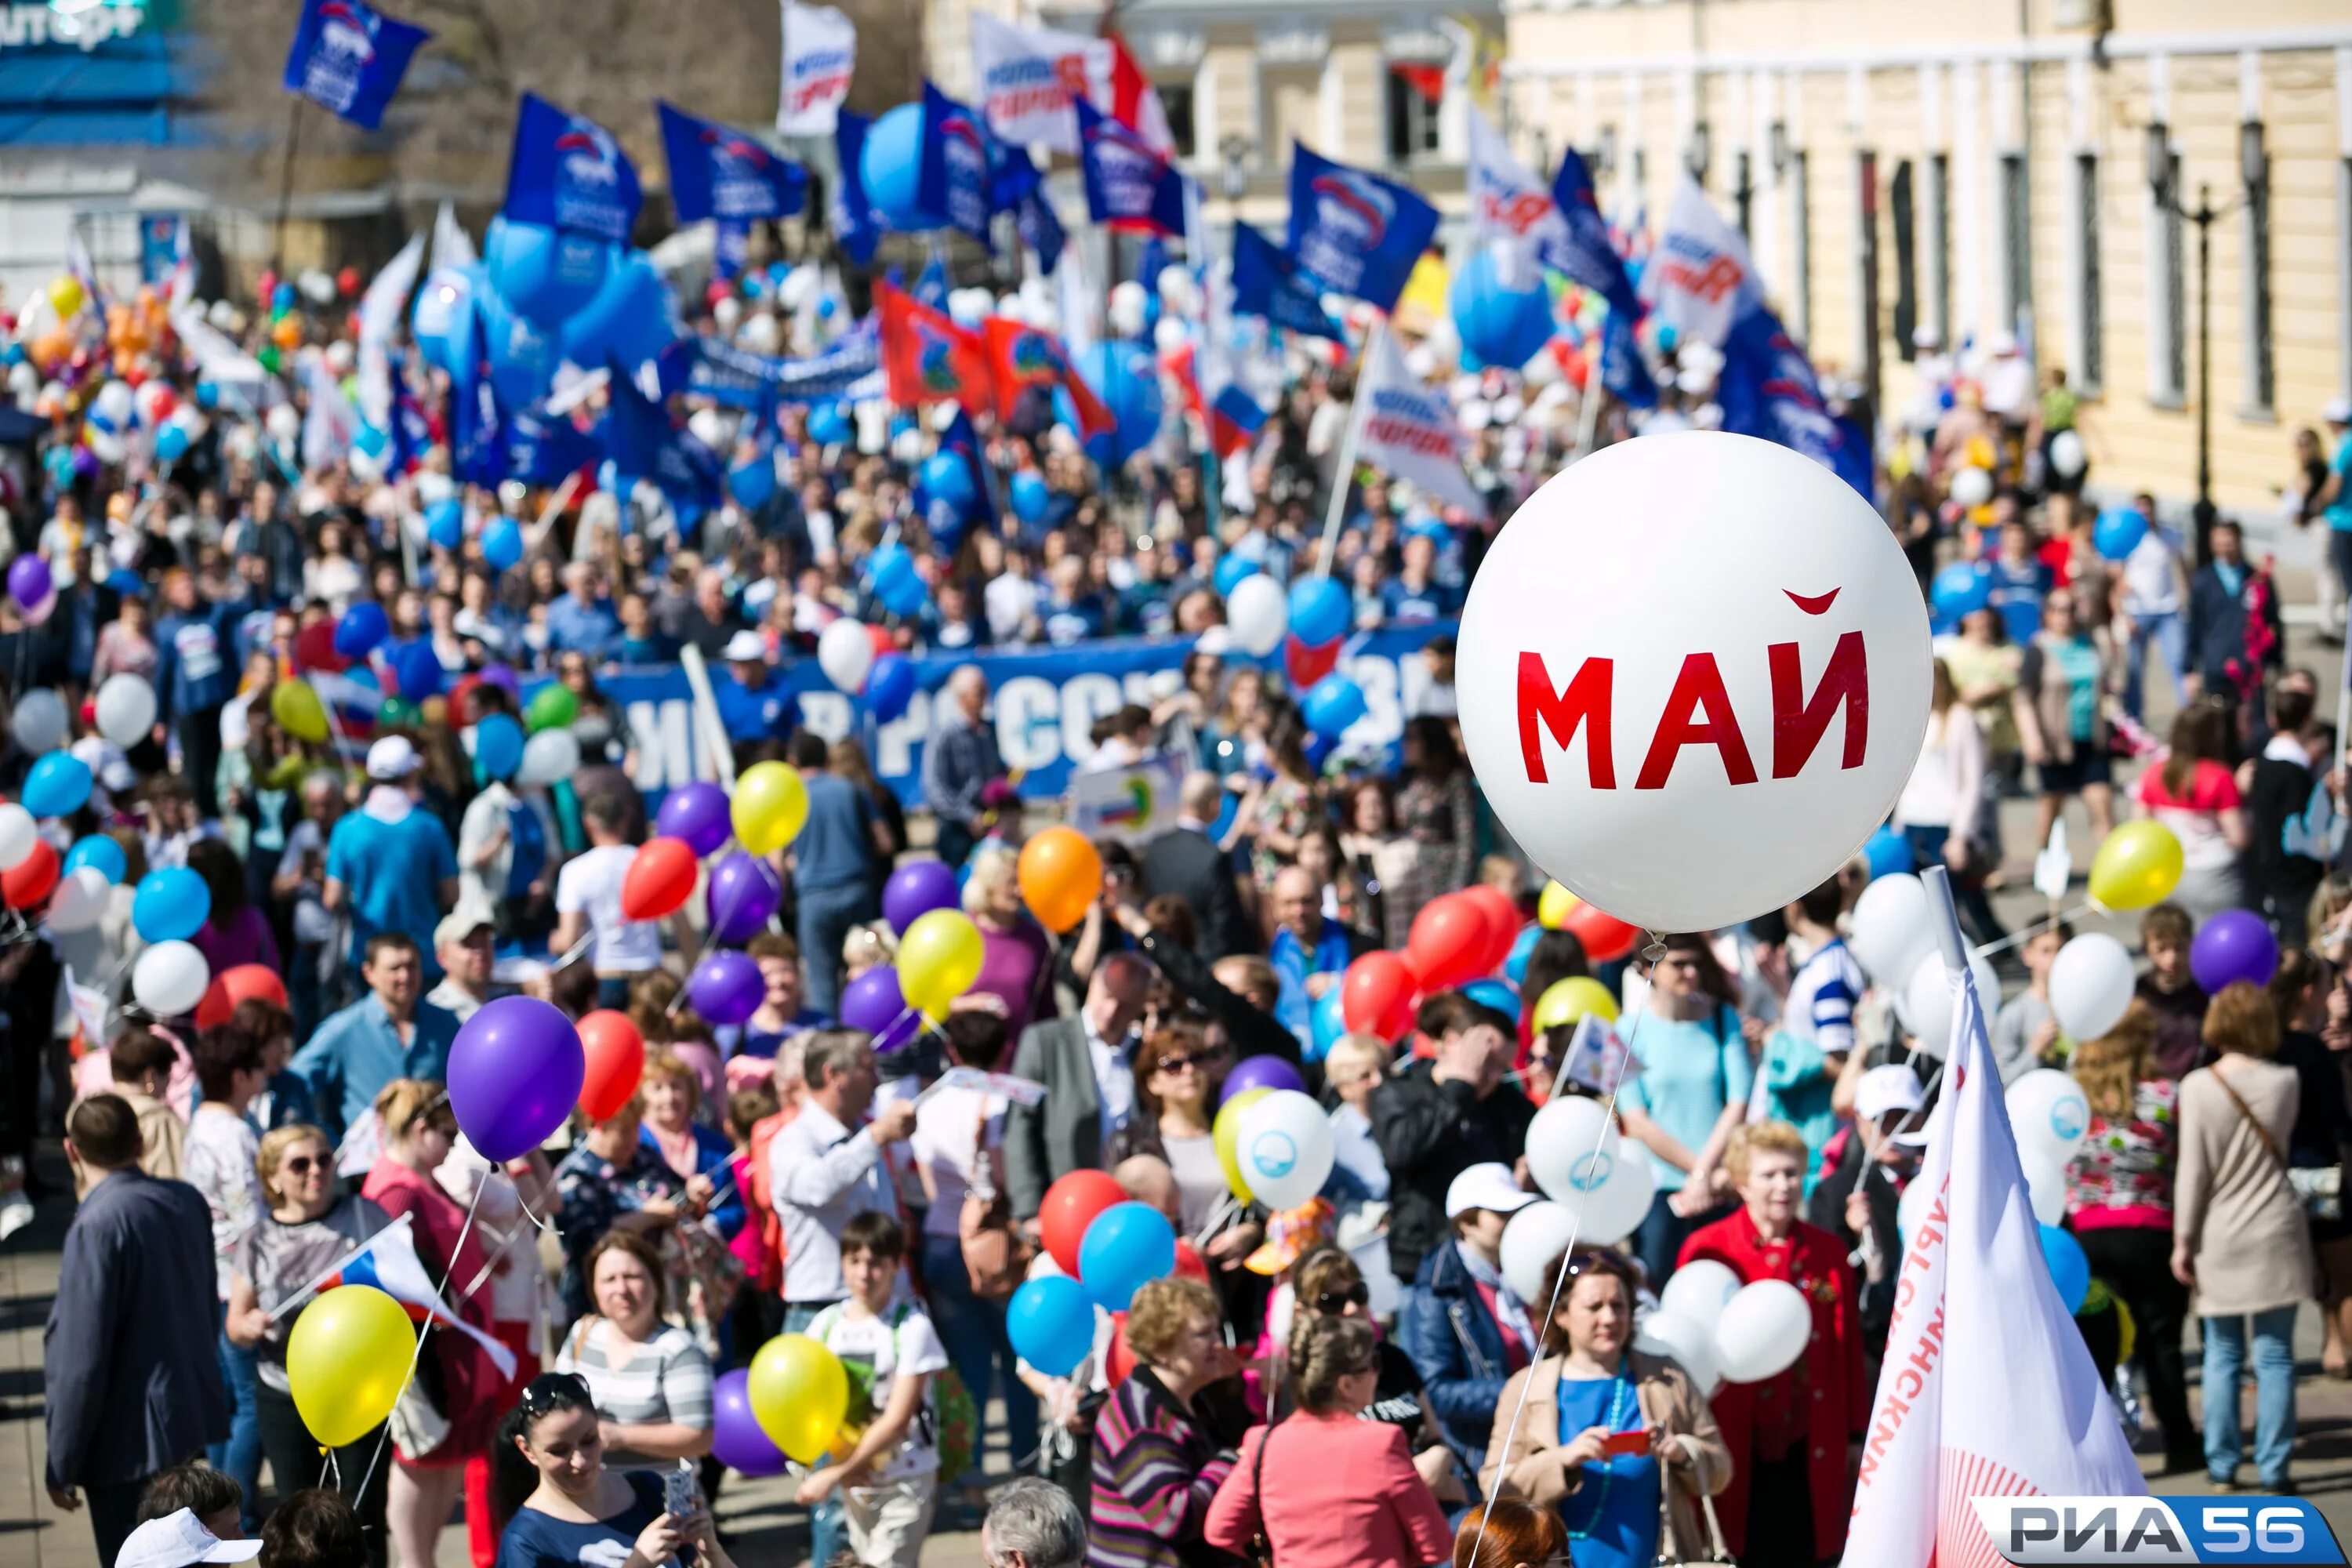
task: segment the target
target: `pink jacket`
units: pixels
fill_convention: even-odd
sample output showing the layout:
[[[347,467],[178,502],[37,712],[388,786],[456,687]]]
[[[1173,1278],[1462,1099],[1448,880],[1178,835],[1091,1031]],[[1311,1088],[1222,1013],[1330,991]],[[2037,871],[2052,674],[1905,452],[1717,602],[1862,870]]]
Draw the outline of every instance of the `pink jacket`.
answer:
[[[1244,1556],[1262,1519],[1275,1562],[1286,1568],[1417,1568],[1452,1561],[1454,1535],[1443,1510],[1412,1464],[1403,1428],[1349,1416],[1317,1415],[1301,1411],[1277,1426],[1258,1475],[1258,1448],[1268,1440],[1269,1427],[1251,1427],[1232,1472],[1216,1494],[1205,1521],[1204,1539],[1213,1547]]]

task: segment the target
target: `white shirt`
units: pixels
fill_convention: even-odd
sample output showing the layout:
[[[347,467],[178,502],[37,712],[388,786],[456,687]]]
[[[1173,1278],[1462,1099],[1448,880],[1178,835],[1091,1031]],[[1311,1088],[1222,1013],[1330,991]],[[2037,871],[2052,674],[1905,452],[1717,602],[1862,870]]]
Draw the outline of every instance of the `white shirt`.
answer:
[[[2184,607],[2179,570],[2179,541],[2166,528],[2158,525],[2150,528],[2124,561],[2122,606],[2126,614],[2137,616],[2177,613]]]
[[[889,1404],[898,1376],[935,1373],[946,1370],[950,1363],[933,1323],[919,1306],[908,1302],[888,1308],[879,1316],[851,1317],[845,1306],[830,1309],[809,1326],[808,1334],[833,1351],[849,1372],[851,1400],[847,1422],[861,1424],[878,1417]],[[873,1479],[882,1486],[937,1471],[940,1462],[933,1422],[919,1418],[910,1423],[897,1450],[882,1463]],[[926,1403],[935,1408],[935,1394],[926,1390]]]
[[[862,1131],[853,1132],[812,1099],[770,1143],[769,1175],[787,1257],[782,1295],[788,1304],[827,1303],[844,1298],[838,1237],[850,1218],[866,1211],[898,1212],[879,1143]]]
[[[201,1106],[190,1121],[184,1149],[182,1176],[204,1195],[210,1213],[219,1299],[226,1300],[232,1270],[228,1264],[243,1238],[256,1225],[268,1205],[256,1167],[259,1142],[250,1123],[224,1106]]]
[[[961,1215],[966,1193],[976,1185],[985,1192],[992,1189],[994,1175],[982,1151],[994,1152],[1001,1144],[1007,1103],[1003,1097],[969,1089],[940,1087],[919,1103],[910,1145],[915,1163],[929,1175],[931,1198],[924,1219],[926,1236],[958,1237]]]
[[[1102,1039],[1091,1021],[1082,1020],[1097,1085],[1101,1139],[1107,1147],[1113,1133],[1125,1127],[1134,1112],[1135,1095],[1131,1061],[1124,1043],[1116,1047]]]
[[[593,969],[601,974],[638,973],[659,967],[662,940],[657,922],[627,921],[621,912],[621,894],[626,872],[636,853],[635,846],[616,845],[593,847],[562,866],[556,884],[555,905],[559,914],[585,913],[594,933]]]

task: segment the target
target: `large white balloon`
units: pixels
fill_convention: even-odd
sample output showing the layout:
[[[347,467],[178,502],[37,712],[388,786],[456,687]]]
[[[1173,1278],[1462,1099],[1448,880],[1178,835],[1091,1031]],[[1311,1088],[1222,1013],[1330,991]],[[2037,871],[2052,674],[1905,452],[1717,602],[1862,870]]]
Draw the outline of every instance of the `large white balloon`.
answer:
[[[1916,764],[1928,714],[1931,667],[1926,609],[1910,566],[1876,510],[1824,467],[1786,447],[1739,435],[1690,430],[1616,444],[1559,473],[1521,506],[1488,552],[1462,614],[1457,673],[1461,728],[1480,787],[1506,827],[1542,868],[1586,900],[1639,926],[1669,932],[1716,929],[1781,907],[1831,878],[1883,821]]]
[[[526,786],[551,784],[578,772],[583,756],[577,737],[569,730],[549,729],[531,734],[526,741],[515,781]]]
[[[828,624],[819,635],[817,655],[821,670],[840,692],[854,696],[862,689],[876,656],[868,632],[863,624],[845,616]]]
[[[2051,1009],[2060,1029],[2074,1041],[2088,1041],[2107,1034],[2121,1020],[2135,994],[2136,971],[2132,956],[2120,942],[2105,932],[2090,932],[2073,938],[2062,947],[2053,963],[2047,980]]]
[[[38,837],[36,821],[24,807],[13,802],[0,803],[0,871],[10,869],[25,860],[33,851]]]
[[[1661,1310],[1651,1313],[1638,1324],[1633,1348],[1645,1353],[1669,1358],[1681,1366],[1701,1398],[1710,1397],[1723,1380],[1714,1348],[1712,1328],[1676,1312]]]
[[[1921,879],[1904,871],[1874,878],[1863,890],[1852,913],[1850,947],[1868,974],[1884,987],[1902,983],[1936,945],[1930,904]]]
[[[1235,584],[1226,599],[1226,617],[1234,641],[1244,651],[1256,658],[1271,654],[1279,647],[1287,628],[1287,601],[1281,584],[1264,574],[1254,574]]]
[[[1583,1220],[1577,1237],[1580,1245],[1609,1246],[1632,1236],[1649,1211],[1656,1191],[1654,1170],[1644,1151],[1612,1131],[1605,1135],[1599,1150],[1579,1156],[1569,1169],[1569,1194],[1561,1200],[1565,1205],[1580,1212]]]
[[[1250,1192],[1269,1208],[1277,1211],[1297,1208],[1315,1197],[1332,1171],[1335,1156],[1334,1138],[1327,1113],[1313,1098],[1295,1090],[1272,1091],[1249,1108],[1241,1119],[1234,1144],[1236,1163]]]
[[[1524,1142],[1528,1175],[1539,1190],[1557,1202],[1580,1202],[1584,1193],[1573,1178],[1584,1164],[1602,1145],[1611,1130],[1608,1112],[1601,1101],[1580,1096],[1561,1095],[1548,1101],[1532,1119]]]
[[[79,867],[60,879],[51,895],[43,919],[53,931],[65,933],[85,931],[98,924],[110,902],[111,888],[103,871],[93,866]]]
[[[2063,1220],[2067,1211],[2066,1163],[2044,1148],[2020,1145],[2021,1164],[2028,1185],[2031,1206],[2039,1224],[2056,1226]]]
[[[1575,1212],[1555,1202],[1540,1201],[1525,1206],[1509,1218],[1500,1245],[1500,1269],[1506,1283],[1528,1308],[1531,1321],[1542,1317],[1550,1300],[1555,1281],[1550,1273],[1551,1266],[1567,1248],[1579,1223]]]
[[[1112,332],[1121,338],[1138,338],[1144,333],[1150,297],[1141,283],[1129,279],[1113,286],[1108,295],[1106,315]]]
[[[2081,473],[2085,467],[2086,454],[2081,437],[2075,430],[2068,429],[2058,433],[2052,438],[2050,458],[2052,468],[2060,477],[2070,479]]]
[[[136,962],[132,973],[132,995],[142,1008],[162,1018],[175,1017],[192,1011],[201,999],[210,981],[209,965],[200,951],[185,941],[168,941],[147,947]]]
[[[1952,476],[1948,492],[1951,500],[1964,509],[1972,510],[1990,501],[1993,489],[1993,479],[1989,470],[1975,466],[1960,468]]]
[[[1766,1279],[1745,1285],[1726,1305],[1714,1331],[1713,1344],[1724,1380],[1742,1384],[1762,1382],[1792,1366],[1812,1338],[1812,1312],[1804,1294],[1786,1280]]]
[[[2071,1075],[2044,1068],[2027,1073],[2007,1088],[2005,1101],[2021,1153],[2032,1150],[2061,1164],[2070,1159],[2087,1133],[2090,1111],[2085,1093]]]
[[[1688,1319],[1712,1331],[1730,1300],[1742,1287],[1738,1276],[1727,1266],[1714,1259],[1701,1258],[1676,1268],[1659,1295],[1660,1310]]]
[[[1940,1058],[1948,1051],[1953,1017],[1949,973],[1940,952],[1929,952],[1916,963],[1896,1001],[1897,1016],[1922,1052]],[[1990,960],[1973,953],[1969,961],[1979,1000],[1988,1020],[2000,1003],[1999,982]]]
[[[158,713],[157,697],[149,682],[138,675],[115,674],[103,682],[96,693],[94,706],[97,727],[105,739],[125,749],[137,744],[149,735]]]
[[[39,688],[26,691],[16,703],[12,719],[12,733],[19,747],[37,756],[65,745],[69,727],[64,701],[53,689]]]

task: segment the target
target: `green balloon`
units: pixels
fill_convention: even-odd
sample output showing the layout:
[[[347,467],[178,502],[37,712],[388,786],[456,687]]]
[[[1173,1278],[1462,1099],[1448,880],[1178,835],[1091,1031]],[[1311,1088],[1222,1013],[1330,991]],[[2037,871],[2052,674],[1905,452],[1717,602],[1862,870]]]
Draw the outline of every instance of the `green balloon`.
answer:
[[[422,715],[416,705],[407,700],[396,696],[383,700],[379,711],[379,720],[386,725],[412,727],[422,723]]]
[[[578,711],[577,698],[569,689],[559,683],[550,683],[534,694],[525,708],[524,717],[527,732],[535,733],[541,731],[569,728],[576,719]]]

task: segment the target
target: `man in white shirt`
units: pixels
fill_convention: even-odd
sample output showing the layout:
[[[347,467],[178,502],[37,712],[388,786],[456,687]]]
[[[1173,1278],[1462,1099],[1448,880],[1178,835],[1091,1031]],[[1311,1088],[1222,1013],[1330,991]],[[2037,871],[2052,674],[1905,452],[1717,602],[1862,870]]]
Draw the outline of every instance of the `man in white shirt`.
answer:
[[[663,955],[660,921],[628,920],[622,911],[622,889],[638,847],[626,842],[627,804],[615,796],[592,794],[581,805],[582,823],[593,847],[562,867],[554,893],[558,921],[551,940],[552,949],[560,957],[593,931],[594,945],[591,958],[599,981],[599,1006],[625,1009],[632,981],[659,966]],[[693,960],[693,936],[681,923],[677,931],[689,968]]]
[[[782,1294],[786,1306],[785,1332],[800,1332],[826,1307],[845,1299],[840,1247],[842,1229],[856,1214],[871,1211],[898,1213],[884,1151],[909,1137],[917,1115],[912,1100],[898,1100],[876,1109],[872,1121],[864,1121],[879,1080],[869,1037],[855,1030],[824,1030],[809,1035],[803,1057],[806,1088],[801,1111],[770,1143],[768,1171],[786,1253]]]

